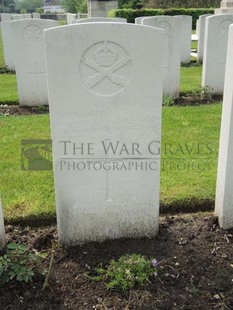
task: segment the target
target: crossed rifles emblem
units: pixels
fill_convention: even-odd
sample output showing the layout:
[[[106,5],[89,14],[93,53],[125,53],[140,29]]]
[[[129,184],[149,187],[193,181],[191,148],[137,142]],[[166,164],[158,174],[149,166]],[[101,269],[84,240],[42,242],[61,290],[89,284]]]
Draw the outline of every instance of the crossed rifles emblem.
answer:
[[[114,83],[119,85],[123,87],[127,85],[127,79],[126,79],[115,72],[127,64],[131,59],[127,56],[123,57],[122,57],[118,60],[114,60],[114,64],[106,66],[105,65],[101,65],[97,62],[85,56],[82,60],[83,63],[94,70],[98,73],[93,75],[89,77],[88,77],[85,83],[88,88],[91,88],[100,82],[105,78],[107,78],[113,82]]]

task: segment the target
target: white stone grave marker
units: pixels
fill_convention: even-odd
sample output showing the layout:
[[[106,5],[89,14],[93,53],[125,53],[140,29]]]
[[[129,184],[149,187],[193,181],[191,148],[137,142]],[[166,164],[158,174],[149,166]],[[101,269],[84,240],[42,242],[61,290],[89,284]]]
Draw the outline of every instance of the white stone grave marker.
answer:
[[[32,13],[32,18],[40,19],[41,17],[39,13],[35,12]]]
[[[174,17],[181,19],[180,20],[180,30],[181,41],[180,45],[181,55],[181,63],[187,64],[190,63],[191,49],[191,45],[192,25],[192,16],[184,15],[178,15]]]
[[[207,17],[212,16],[211,14],[203,14],[205,15],[201,15],[198,20],[197,36],[198,36],[197,54],[197,61],[198,63],[202,63],[203,61],[204,45],[205,43],[204,38],[205,40],[205,30],[206,24],[205,22]]]
[[[127,19],[123,18],[115,18],[99,17],[94,17],[92,18],[87,18],[76,20],[75,19],[74,23],[80,23],[97,22],[107,22],[112,23],[114,22],[127,23]]]
[[[14,59],[14,51],[12,37],[11,21],[3,21],[5,22],[1,22],[1,26],[2,38],[3,48],[5,64],[9,69],[14,70],[15,70]]]
[[[181,57],[180,52],[180,19],[170,16],[155,16],[151,17],[147,17],[142,20],[142,24],[145,25],[151,26],[165,30],[165,52],[164,63],[163,92],[164,96],[169,96],[175,98],[179,96],[180,71],[180,61]]]
[[[233,14],[230,15],[226,14],[218,15],[211,16],[206,18],[205,42],[204,49],[203,63],[202,76],[202,88],[207,86],[211,88],[211,92],[215,94],[222,94],[224,87],[225,71],[226,57],[228,37],[229,26],[233,21]]]
[[[125,237],[153,237],[158,233],[159,213],[159,189],[160,183],[159,154],[158,150],[161,132],[162,82],[162,69],[164,50],[164,32],[159,29],[122,23],[88,23],[45,30],[45,41],[53,149],[57,215],[59,236],[63,244],[67,245]],[[135,42],[140,42],[136,49]]]
[[[215,214],[219,219],[220,228],[221,227],[225,229],[233,228],[233,52],[232,54],[233,46],[233,25],[230,26],[228,45],[226,67],[224,94],[222,115],[221,124],[220,144],[219,151],[218,167],[217,182],[216,191],[215,210]]]
[[[14,22],[12,22],[12,35],[14,48],[17,52],[14,57],[18,91],[20,105],[30,106],[39,105],[44,105],[48,104],[47,84],[46,75],[44,50],[43,29],[49,28],[57,26],[57,21],[37,19],[30,19]]]
[[[9,13],[2,13],[0,14],[1,22],[6,21],[12,20],[11,19],[11,14]]]

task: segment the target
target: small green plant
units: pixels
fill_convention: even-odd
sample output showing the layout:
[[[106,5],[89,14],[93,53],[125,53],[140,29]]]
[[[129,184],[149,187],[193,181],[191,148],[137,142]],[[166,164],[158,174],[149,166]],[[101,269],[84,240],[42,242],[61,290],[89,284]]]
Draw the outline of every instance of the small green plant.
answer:
[[[39,7],[37,8],[36,8],[35,12],[41,14],[43,13],[43,9]]]
[[[95,270],[97,275],[89,277],[93,280],[98,281],[103,281],[108,289],[119,288],[126,290],[131,288],[137,285],[141,287],[151,282],[149,281],[153,276],[157,276],[156,268],[158,264],[156,258],[151,261],[145,257],[139,254],[128,254],[123,256],[122,256],[117,260],[111,260],[109,265],[106,269],[101,266]]]
[[[26,14],[27,12],[27,10],[25,9],[21,9],[20,12],[20,14]]]
[[[46,270],[42,265],[42,261],[47,255],[46,253],[32,252],[25,244],[9,243],[7,247],[6,253],[0,257],[0,284],[8,282],[14,279],[21,282],[26,282],[31,281],[35,271],[42,273],[40,274],[45,274]]]
[[[2,66],[4,67],[0,67],[0,74],[15,74],[15,71],[10,69],[6,66]]]
[[[212,96],[213,88],[207,85],[208,86],[203,87],[200,85],[198,85],[196,89],[190,92],[188,92],[187,91],[186,96],[192,96],[194,99],[205,100],[211,101],[212,100]]]
[[[163,106],[173,106],[175,102],[174,100],[175,99],[169,96],[163,96]]]

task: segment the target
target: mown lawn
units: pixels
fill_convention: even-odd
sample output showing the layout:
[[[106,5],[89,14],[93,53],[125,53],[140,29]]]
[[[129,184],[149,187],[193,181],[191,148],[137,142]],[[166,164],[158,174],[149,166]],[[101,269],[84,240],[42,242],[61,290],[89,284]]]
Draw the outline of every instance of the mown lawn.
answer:
[[[214,199],[215,191],[216,171],[219,133],[221,109],[221,104],[210,105],[195,107],[163,107],[163,114],[162,140],[161,155],[162,159],[161,180],[161,200],[164,205],[182,203],[187,202],[187,206],[190,200]],[[21,171],[21,139],[45,139],[50,138],[49,119],[49,115],[38,115],[36,116],[4,117],[0,116],[0,139],[1,143],[0,154],[1,158],[0,167],[0,191],[4,207],[4,212],[7,219],[15,219],[21,217],[39,217],[46,218],[55,215],[55,205],[54,196],[53,175],[52,171]]]

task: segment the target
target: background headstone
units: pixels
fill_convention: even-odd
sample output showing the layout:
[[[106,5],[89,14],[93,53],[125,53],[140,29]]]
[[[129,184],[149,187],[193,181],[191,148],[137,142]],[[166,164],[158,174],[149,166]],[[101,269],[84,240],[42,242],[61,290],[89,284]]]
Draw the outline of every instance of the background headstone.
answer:
[[[159,29],[122,23],[89,23],[55,28],[45,31],[46,62],[47,67],[54,163],[57,214],[59,235],[63,244],[73,244],[125,237],[155,236],[158,232],[159,212],[159,191],[160,181],[159,154],[151,155],[148,146],[153,141],[160,141],[161,131],[162,83],[162,67],[164,51],[164,32]],[[130,146],[132,142],[140,146],[142,155],[117,151],[106,154],[102,144],[117,143]],[[77,152],[71,154],[69,149],[65,154],[62,141],[73,141]],[[91,152],[80,153],[80,143],[93,145]],[[131,163],[135,167],[130,170],[123,168]],[[148,167],[153,161],[153,170]],[[141,43],[135,49],[135,42]],[[147,164],[148,168],[139,168]],[[119,169],[112,168],[117,164]],[[100,169],[94,170],[97,165]]]
[[[148,16],[143,16],[135,18],[135,24],[142,24],[142,19],[146,18]]]
[[[233,14],[224,14],[220,15],[216,15],[208,17],[206,19],[205,42],[204,47],[203,65],[202,74],[202,88],[207,86],[211,88],[211,92],[215,94],[222,94],[224,88],[225,70],[227,47],[229,26],[233,21]]]
[[[180,61],[181,57],[180,52],[180,19],[170,16],[154,16],[152,17],[147,17],[142,20],[142,24],[145,25],[163,29],[165,32],[165,52],[164,61],[163,84],[163,92],[164,96],[169,96],[175,98],[179,96],[180,71]]]
[[[57,26],[57,21],[37,19],[33,19],[29,20],[24,20],[11,23],[12,29],[12,34],[14,50],[17,51],[14,55],[17,83],[18,92],[20,105],[31,106],[48,104],[47,84],[44,51],[43,30],[49,28]]]
[[[204,45],[205,35],[205,30],[206,24],[205,22],[207,17],[211,16],[211,14],[203,14],[205,15],[201,15],[198,20],[198,26],[197,30],[198,30],[197,34],[198,38],[197,55],[197,61],[198,63],[202,63],[203,61]],[[217,45],[217,42],[216,43]]]
[[[14,59],[14,52],[11,26],[11,21],[3,21],[5,22],[1,22],[1,29],[2,37],[3,49],[5,64],[9,69],[14,70],[15,70]]]
[[[67,18],[67,23],[68,25],[71,24],[80,18],[80,13],[76,14],[70,13],[68,13],[66,14]]]
[[[6,243],[5,234],[4,221],[3,216],[2,205],[1,200],[1,196],[0,198],[0,250],[3,249]]]
[[[11,14],[7,13],[1,13],[0,16],[0,20],[1,22],[6,21],[12,20],[11,19]]]
[[[13,14],[12,13],[11,18],[12,21],[21,20],[25,19],[24,16],[24,14]]]
[[[178,15],[174,17],[181,19],[180,20],[180,30],[181,40],[180,44],[181,52],[181,63],[187,64],[190,63],[191,49],[191,45],[192,25],[192,16],[184,15]]]
[[[97,22],[107,22],[112,23],[114,22],[127,23],[127,19],[123,18],[115,18],[99,17],[95,17],[91,18],[87,18],[76,20],[75,23],[80,23]]]
[[[215,215],[218,216],[219,220],[220,227],[226,229],[233,228],[233,52],[233,25],[230,26],[228,45],[226,67],[226,71],[224,93],[223,106],[221,124],[220,144],[219,151],[218,167],[217,182],[216,190],[215,209]]]
[[[35,12],[32,13],[32,18],[35,18],[40,19],[41,17],[39,13]]]

